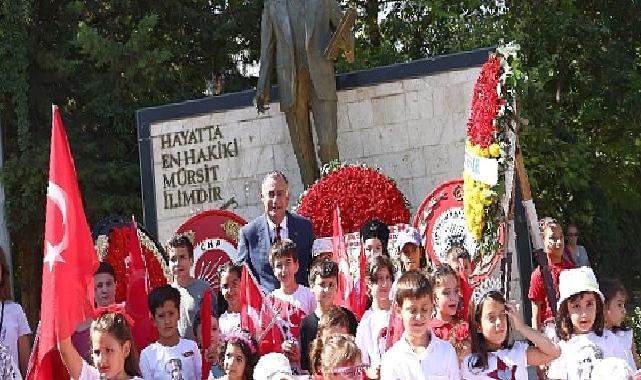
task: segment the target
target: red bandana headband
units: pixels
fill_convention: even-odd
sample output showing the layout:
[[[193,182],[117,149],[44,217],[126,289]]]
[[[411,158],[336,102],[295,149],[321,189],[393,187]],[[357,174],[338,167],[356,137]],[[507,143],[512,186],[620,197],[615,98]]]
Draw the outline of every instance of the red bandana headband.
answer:
[[[122,315],[128,323],[130,328],[136,323],[134,321],[128,313],[126,313],[125,309],[122,304],[113,304],[103,307],[96,308],[94,311],[93,319],[96,320],[103,316],[103,315],[111,313],[118,314]]]

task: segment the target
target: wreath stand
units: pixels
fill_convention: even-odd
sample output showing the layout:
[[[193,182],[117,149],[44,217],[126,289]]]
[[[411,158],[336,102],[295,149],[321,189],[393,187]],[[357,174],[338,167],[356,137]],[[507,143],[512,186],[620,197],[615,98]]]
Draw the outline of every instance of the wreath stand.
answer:
[[[512,267],[512,256],[514,252],[519,252],[519,264],[521,276],[533,272],[530,263],[522,263],[533,256],[541,268],[547,299],[554,317],[556,317],[557,311],[556,305],[557,301],[556,293],[540,230],[536,207],[533,199],[527,171],[524,164],[522,152],[518,142],[518,134],[519,119],[517,114],[516,126],[512,138],[512,144],[514,161],[506,173],[506,181],[510,185],[506,191],[508,198],[506,233],[507,248],[501,262],[501,268],[502,280],[506,297],[510,297],[510,287]],[[525,304],[528,297],[524,296],[524,309],[531,315],[530,303]],[[529,237],[517,240],[517,236]],[[518,186],[514,182],[518,182]]]
[[[532,256],[536,257],[541,268],[547,299],[556,316],[556,295],[544,248],[537,215],[518,137],[521,120],[519,113],[517,96],[519,83],[523,78],[520,60],[517,56],[520,46],[511,42],[496,48],[482,68],[474,88],[470,119],[468,123],[464,168],[464,185],[470,194],[464,206],[468,228],[477,242],[480,256],[492,255],[500,258],[501,266],[494,278],[487,278],[488,283],[478,285],[487,287],[500,286],[506,298],[511,298],[510,291],[513,270],[512,253],[520,253],[517,261],[520,277],[530,276],[532,272]],[[528,312],[530,306],[525,292],[521,289],[524,312]],[[499,184],[502,194],[495,198]],[[527,279],[520,284],[528,283]]]

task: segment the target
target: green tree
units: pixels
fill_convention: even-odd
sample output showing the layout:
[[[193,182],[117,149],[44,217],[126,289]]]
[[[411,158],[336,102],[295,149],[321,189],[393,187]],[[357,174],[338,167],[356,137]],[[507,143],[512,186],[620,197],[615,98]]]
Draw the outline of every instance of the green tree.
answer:
[[[51,103],[60,104],[75,161],[89,223],[110,214],[140,214],[141,210],[135,111],[144,107],[202,97],[209,78],[224,75],[226,91],[245,89],[253,85],[253,80],[242,75],[243,66],[257,59],[262,1],[216,0],[201,2],[173,0],[165,2],[127,0],[115,2],[84,1],[33,2],[29,0],[7,0],[0,9],[0,34],[2,38],[0,76],[3,86],[0,90],[0,103],[7,150],[4,178],[7,194],[10,229],[20,281],[37,290],[40,279],[45,198],[50,137]],[[39,292],[23,292],[21,300],[32,322],[38,320]]]
[[[354,7],[358,10],[359,17],[356,24],[357,46],[357,61],[350,66],[339,62],[339,71],[347,71],[409,61],[417,59],[471,49],[496,45],[498,40],[504,36],[504,19],[505,7],[492,1],[467,0],[463,1],[397,0],[384,1],[376,0],[346,0],[346,5]]]
[[[622,276],[630,288],[638,289],[641,265],[638,230],[641,224],[641,185],[638,180],[641,170],[641,129],[636,112],[640,105],[641,81],[639,54],[641,47],[641,26],[634,22],[641,14],[641,5],[634,2],[619,3],[614,7],[607,1],[548,1],[540,2],[514,1],[508,12],[514,36],[521,44],[529,79],[522,101],[523,114],[530,122],[522,132],[526,160],[537,196],[537,205],[542,213],[558,217],[567,222],[576,222],[583,229],[582,238],[598,271],[604,275]]]

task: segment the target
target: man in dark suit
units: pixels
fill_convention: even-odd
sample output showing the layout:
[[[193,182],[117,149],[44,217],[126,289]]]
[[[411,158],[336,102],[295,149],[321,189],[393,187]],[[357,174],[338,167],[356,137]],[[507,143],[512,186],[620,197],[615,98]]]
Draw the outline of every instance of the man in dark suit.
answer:
[[[269,260],[269,251],[272,244],[278,240],[289,239],[296,243],[299,267],[296,277],[298,283],[307,286],[309,265],[311,260],[311,249],[314,239],[312,225],[308,219],[287,211],[289,196],[288,183],[286,178],[281,172],[271,172],[266,175],[261,186],[261,198],[264,208],[264,214],[256,218],[241,229],[239,237],[237,263],[246,262],[264,291],[269,293],[280,285],[274,275]]]
[[[309,186],[314,182],[319,173],[310,124],[310,104],[314,117],[314,121],[319,148],[318,156],[323,165],[338,158],[337,137],[337,96],[333,61],[327,58],[323,54],[329,43],[333,32],[338,26],[343,14],[336,0],[266,0],[262,17],[261,34],[260,72],[257,86],[256,101],[259,113],[264,111],[265,106],[269,101],[269,92],[271,75],[274,70],[278,79],[280,102],[280,108],[285,114],[292,144],[299,166],[303,184]],[[345,57],[351,62],[354,56],[354,36],[351,32],[344,42]]]

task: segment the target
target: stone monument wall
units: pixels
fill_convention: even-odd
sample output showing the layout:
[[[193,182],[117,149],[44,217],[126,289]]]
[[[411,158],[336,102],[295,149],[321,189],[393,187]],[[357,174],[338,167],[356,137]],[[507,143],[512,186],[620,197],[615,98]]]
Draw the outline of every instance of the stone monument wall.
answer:
[[[273,91],[271,107],[267,114],[258,115],[252,102],[254,92],[250,91],[144,109],[137,112],[144,208],[144,221],[147,228],[164,243],[187,218],[200,211],[215,208],[227,208],[249,220],[262,213],[259,195],[261,178],[269,171],[281,170],[289,177],[292,205],[303,190],[296,160],[283,114],[279,110],[277,90]],[[441,182],[462,176],[465,133],[473,87],[481,66],[488,56],[488,48],[474,51],[416,61],[408,63],[345,74],[337,77],[338,97],[338,143],[341,160],[364,163],[376,167],[395,180],[415,210],[426,195]]]

